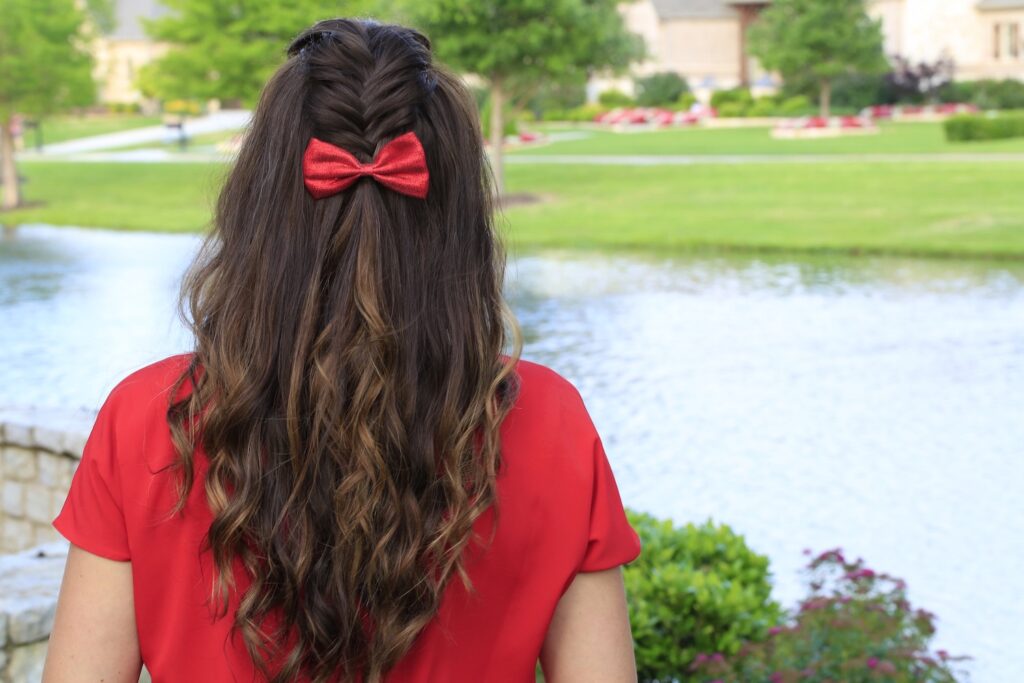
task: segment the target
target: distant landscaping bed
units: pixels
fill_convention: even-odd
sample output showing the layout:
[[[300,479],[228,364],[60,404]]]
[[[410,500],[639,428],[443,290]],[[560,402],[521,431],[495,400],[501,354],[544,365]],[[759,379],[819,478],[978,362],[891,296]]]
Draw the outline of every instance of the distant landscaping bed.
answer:
[[[849,162],[804,164],[757,164],[641,167],[575,164],[511,164],[507,169],[508,192],[536,194],[544,201],[506,208],[501,223],[515,246],[633,249],[819,251],[1024,258],[1024,194],[1018,190],[1024,177],[1024,164],[965,162],[886,164]],[[226,168],[223,164],[68,163],[31,161],[21,163],[27,201],[41,204],[0,215],[0,224],[31,222],[154,231],[202,231],[209,220],[209,210]]]

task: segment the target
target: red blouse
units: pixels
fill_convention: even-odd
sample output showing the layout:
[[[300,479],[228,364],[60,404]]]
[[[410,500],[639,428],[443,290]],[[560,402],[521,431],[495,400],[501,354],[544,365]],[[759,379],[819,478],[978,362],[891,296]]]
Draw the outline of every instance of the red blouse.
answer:
[[[491,546],[471,545],[464,559],[477,595],[470,596],[457,576],[448,584],[438,613],[386,680],[394,682],[533,682],[536,662],[556,603],[577,572],[601,570],[630,562],[640,554],[640,540],[627,521],[610,465],[578,391],[565,379],[544,366],[520,360],[517,369],[522,382],[519,398],[501,428],[503,463],[496,485],[501,517]],[[167,392],[190,356],[181,353],[143,367],[121,380],[101,406],[62,509],[52,525],[71,542],[103,558],[132,562],[136,619],[142,658],[155,683],[257,681],[257,673],[237,633],[229,642],[230,616],[214,620],[207,607],[212,571],[211,556],[197,550],[212,518],[201,484],[206,458],[196,457],[196,479],[183,516],[163,520],[174,501],[172,474],[164,467],[175,457],[166,421]],[[486,539],[493,521],[490,510],[477,520],[475,529]]]

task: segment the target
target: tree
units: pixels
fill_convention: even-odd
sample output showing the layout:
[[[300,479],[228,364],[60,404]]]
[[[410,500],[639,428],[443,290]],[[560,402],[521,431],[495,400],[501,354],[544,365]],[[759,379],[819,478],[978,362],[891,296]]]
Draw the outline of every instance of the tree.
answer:
[[[689,91],[688,83],[675,72],[660,72],[636,80],[637,93],[636,98],[637,105],[651,107],[672,104],[678,101],[683,94]]]
[[[884,73],[888,67],[884,54],[881,22],[868,17],[864,0],[776,0],[761,15],[750,29],[748,38],[751,52],[766,68],[777,71],[786,79],[795,78],[813,79],[817,84],[821,115],[829,116],[832,82],[837,76],[853,73]]]
[[[72,107],[86,105],[95,100],[96,88],[92,76],[92,59],[88,44],[95,26],[109,26],[110,1],[88,3],[84,6],[74,0],[4,0],[0,16],[0,144],[3,192],[0,209],[13,209],[21,203],[15,159],[13,128],[16,116],[37,118]]]
[[[524,105],[541,85],[552,81],[567,82],[603,69],[622,70],[632,61],[643,56],[642,39],[626,31],[615,0],[414,0],[408,7],[411,22],[429,36],[439,58],[451,66],[478,75],[488,84],[490,97],[492,165],[497,193],[504,192],[502,141],[506,106]]]
[[[937,100],[940,91],[952,81],[955,73],[955,65],[951,57],[944,56],[933,62],[925,61],[913,62],[907,58],[898,55],[893,57],[891,71],[885,76],[885,82],[896,101],[915,100],[922,98],[933,105]]]
[[[265,82],[285,58],[285,48],[298,33],[317,20],[344,14],[358,15],[367,11],[371,3],[358,0],[342,2],[326,0],[160,0],[170,11],[165,16],[144,22],[147,33],[153,38],[173,45],[167,54],[144,67],[140,74],[140,87],[146,95],[163,99],[215,99],[239,102],[246,105],[254,104]]]

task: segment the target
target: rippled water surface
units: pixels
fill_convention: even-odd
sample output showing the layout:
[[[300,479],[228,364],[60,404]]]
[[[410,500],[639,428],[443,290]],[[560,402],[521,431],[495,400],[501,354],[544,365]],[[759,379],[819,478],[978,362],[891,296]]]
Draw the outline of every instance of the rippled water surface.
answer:
[[[509,268],[509,291],[526,336],[526,357],[549,364],[580,387],[608,449],[626,504],[682,522],[713,518],[730,524],[771,559],[781,598],[790,605],[803,593],[798,574],[804,548],[841,548],[909,581],[911,601],[940,615],[938,646],[975,656],[974,681],[1016,681],[1024,670],[1024,507],[1024,264],[808,257],[638,257],[544,252],[518,255]],[[27,227],[5,231],[0,249],[0,404],[95,408],[120,377],[140,365],[188,348],[187,338],[173,315],[173,295],[182,271],[197,246],[196,237]]]

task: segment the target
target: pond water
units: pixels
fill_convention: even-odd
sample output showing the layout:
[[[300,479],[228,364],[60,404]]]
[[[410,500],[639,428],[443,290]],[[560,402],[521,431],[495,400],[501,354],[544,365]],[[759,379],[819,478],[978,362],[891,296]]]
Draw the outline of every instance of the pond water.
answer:
[[[527,338],[525,356],[552,366],[579,386],[605,442],[626,504],[680,522],[715,518],[744,534],[752,547],[770,556],[779,596],[789,606],[804,592],[799,573],[805,547],[821,550],[836,546],[908,581],[911,602],[939,615],[937,646],[975,657],[973,681],[1015,681],[1024,670],[1024,508],[1024,264],[833,257],[620,256],[545,252],[518,254],[509,265],[509,293]],[[173,296],[182,271],[197,246],[196,237],[24,226],[4,232],[0,246],[0,406],[40,405],[61,408],[95,408],[118,379],[142,364],[188,348],[187,337],[174,317]]]

